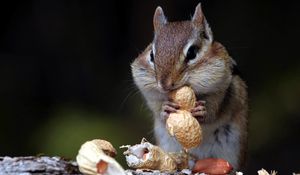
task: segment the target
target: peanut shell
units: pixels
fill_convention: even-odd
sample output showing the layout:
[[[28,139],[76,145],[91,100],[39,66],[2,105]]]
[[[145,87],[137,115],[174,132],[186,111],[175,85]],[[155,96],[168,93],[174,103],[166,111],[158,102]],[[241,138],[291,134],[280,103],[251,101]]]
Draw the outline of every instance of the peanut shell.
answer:
[[[166,126],[170,134],[170,135],[175,136],[177,140],[183,147],[186,150],[197,146],[201,143],[202,137],[202,131],[199,122],[192,116],[190,112],[182,110],[180,110],[176,113],[171,113],[168,118],[166,122]]]
[[[174,172],[174,171],[188,168],[188,155],[182,152],[170,153],[166,152],[161,148],[148,142],[149,141],[141,140],[143,141],[139,144],[133,145],[134,146],[122,147],[125,148],[129,148],[123,153],[126,157],[126,160],[129,167],[137,169],[152,170],[159,170],[163,172]]]
[[[98,139],[94,139],[92,142],[94,143],[92,144],[95,144],[107,155],[111,157],[115,157],[117,153],[115,148],[113,147],[111,143],[105,140]]]
[[[115,154],[116,152],[112,145],[108,142],[104,140],[96,139],[94,140],[88,141],[83,144],[80,149],[77,156],[76,155],[76,160],[78,164],[80,172],[81,172],[86,175],[108,175],[112,174],[119,175],[125,175],[125,171],[124,170],[115,159],[110,156],[110,155],[114,153]]]
[[[182,87],[171,92],[170,91],[169,98],[176,103],[181,107],[180,109],[189,111],[189,110],[195,106],[196,101],[196,97],[194,92],[192,88],[188,86],[184,86]]]

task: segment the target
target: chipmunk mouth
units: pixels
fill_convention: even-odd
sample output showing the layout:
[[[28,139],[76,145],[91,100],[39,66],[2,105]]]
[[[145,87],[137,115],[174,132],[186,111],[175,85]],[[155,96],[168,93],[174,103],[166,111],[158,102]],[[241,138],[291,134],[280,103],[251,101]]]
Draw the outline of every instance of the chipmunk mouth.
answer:
[[[159,81],[157,84],[157,88],[160,93],[165,94],[169,93],[171,91],[169,89],[165,89]]]
[[[157,81],[157,86],[158,90],[162,93],[168,93],[182,87],[187,85],[189,86],[187,82],[185,81],[177,81],[166,85],[164,83],[158,82]]]
[[[163,87],[159,82],[157,85],[158,91],[162,93],[162,94],[166,94],[170,93],[170,92],[175,90],[183,86],[184,86],[184,84],[180,85],[175,84],[177,85],[172,85],[172,87],[167,89]]]
[[[181,87],[188,85],[189,87],[188,78],[189,80],[188,75],[187,73],[183,73],[183,74],[179,76],[176,78],[172,78],[170,75],[166,76],[156,77],[157,87],[158,91],[164,94],[166,94]]]

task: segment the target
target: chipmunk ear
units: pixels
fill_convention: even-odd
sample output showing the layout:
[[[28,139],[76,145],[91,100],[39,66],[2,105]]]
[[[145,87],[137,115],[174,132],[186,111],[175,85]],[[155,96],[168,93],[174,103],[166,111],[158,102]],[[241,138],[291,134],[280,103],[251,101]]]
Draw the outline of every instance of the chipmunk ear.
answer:
[[[167,20],[161,7],[159,6],[158,6],[155,11],[153,19],[154,30],[157,31],[159,31],[161,27],[167,23]]]
[[[214,40],[213,39],[213,35],[208,23],[207,22],[204,15],[201,7],[201,3],[199,3],[196,7],[194,14],[192,18],[192,23],[194,27],[204,34],[204,38],[208,39],[210,41]]]
[[[192,22],[195,27],[199,27],[201,26],[203,22],[205,17],[204,16],[201,6],[201,3],[200,3],[196,6],[194,14],[192,18]]]

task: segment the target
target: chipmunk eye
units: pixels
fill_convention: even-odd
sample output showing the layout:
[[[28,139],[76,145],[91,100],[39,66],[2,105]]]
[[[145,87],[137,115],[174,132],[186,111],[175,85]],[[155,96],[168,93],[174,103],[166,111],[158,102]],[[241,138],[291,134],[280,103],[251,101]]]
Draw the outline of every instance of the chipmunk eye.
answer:
[[[154,55],[152,50],[151,49],[150,56],[150,60],[153,64],[154,62]]]
[[[199,50],[199,47],[195,45],[191,45],[193,46],[190,46],[186,54],[186,61],[189,61],[195,59],[197,54]]]

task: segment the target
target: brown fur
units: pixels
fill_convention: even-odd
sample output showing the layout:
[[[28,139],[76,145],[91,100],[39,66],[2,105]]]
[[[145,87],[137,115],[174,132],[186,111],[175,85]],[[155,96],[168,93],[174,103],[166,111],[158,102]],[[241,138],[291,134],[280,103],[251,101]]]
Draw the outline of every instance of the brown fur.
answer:
[[[181,70],[185,68],[181,66],[179,71],[176,67],[180,58],[178,56],[182,54],[182,48],[188,43],[184,38],[189,38],[191,33],[193,29],[189,22],[185,21],[186,22],[179,22],[169,23],[162,27],[161,27],[159,31],[156,31],[155,44],[154,46],[156,51],[155,54],[155,66],[157,79],[161,81],[162,85],[168,88],[173,83],[180,78],[182,74],[180,74]]]

